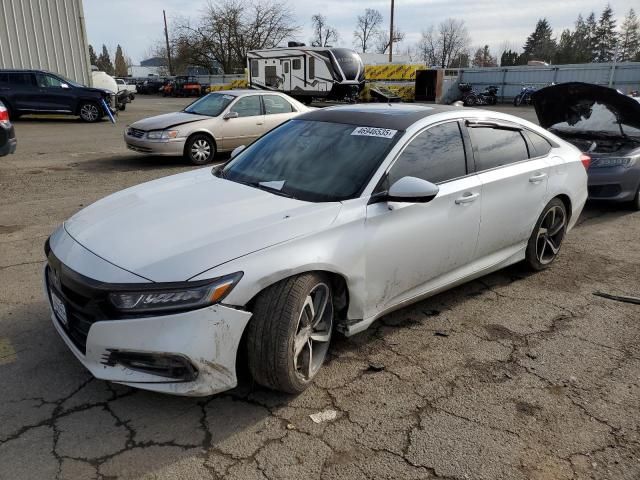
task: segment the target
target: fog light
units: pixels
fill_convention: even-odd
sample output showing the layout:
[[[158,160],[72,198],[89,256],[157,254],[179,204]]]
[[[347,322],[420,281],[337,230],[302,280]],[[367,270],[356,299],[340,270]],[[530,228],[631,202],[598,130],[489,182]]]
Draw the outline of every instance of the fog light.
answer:
[[[198,371],[187,358],[181,355],[122,351],[113,349],[109,349],[107,354],[103,356],[102,364],[109,366],[121,365],[132,370],[172,379],[182,382],[189,382],[195,380],[198,375]]]

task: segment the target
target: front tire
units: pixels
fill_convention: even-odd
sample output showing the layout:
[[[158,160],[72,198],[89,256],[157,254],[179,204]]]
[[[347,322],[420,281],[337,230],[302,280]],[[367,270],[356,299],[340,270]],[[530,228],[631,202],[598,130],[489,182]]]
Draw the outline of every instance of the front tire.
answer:
[[[319,273],[308,273],[286,279],[266,289],[257,297],[253,310],[253,317],[248,327],[247,335],[248,365],[253,379],[262,386],[288,393],[300,393],[306,389],[318,372],[326,357],[332,335],[334,310],[331,284],[327,276]]]
[[[565,235],[568,222],[568,218],[566,208],[563,202],[559,198],[554,198],[547,204],[535,225],[527,246],[525,259],[529,267],[536,271],[546,269],[555,259],[558,254]]]
[[[632,210],[636,211],[640,211],[640,186],[639,186],[634,198],[631,203],[631,206]]]
[[[203,134],[196,134],[189,138],[185,146],[185,155],[188,160],[195,165],[203,165],[211,162],[214,158],[216,151],[215,145],[211,137]]]
[[[94,102],[83,102],[80,106],[79,115],[82,121],[86,122],[91,123],[99,121],[102,117],[102,113],[100,108],[98,104]]]
[[[470,95],[466,97],[465,96],[464,102],[463,102],[465,106],[473,107],[474,106],[478,103],[477,99],[475,95]]]

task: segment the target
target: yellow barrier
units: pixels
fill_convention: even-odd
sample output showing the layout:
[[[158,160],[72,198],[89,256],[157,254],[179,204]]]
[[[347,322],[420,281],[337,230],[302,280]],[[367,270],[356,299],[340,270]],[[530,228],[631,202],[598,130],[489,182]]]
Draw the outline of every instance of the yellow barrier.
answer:
[[[426,69],[428,68],[422,65],[404,64],[386,64],[384,65],[365,65],[365,79],[369,81],[390,81],[394,80],[401,81],[415,81],[417,71]]]
[[[235,80],[228,84],[211,85],[206,89],[207,93],[227,90],[238,89],[243,89],[247,88],[248,84],[244,78],[240,80]]]

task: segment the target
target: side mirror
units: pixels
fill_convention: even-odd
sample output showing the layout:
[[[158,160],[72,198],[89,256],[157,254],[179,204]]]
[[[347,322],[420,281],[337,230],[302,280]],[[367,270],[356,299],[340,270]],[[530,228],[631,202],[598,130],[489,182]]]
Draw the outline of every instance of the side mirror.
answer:
[[[239,116],[238,112],[230,111],[231,112],[227,112],[224,116],[223,119],[227,120],[229,119],[238,118]]]
[[[241,145],[237,147],[232,151],[230,159],[235,157],[245,149],[246,147],[245,145]]]
[[[60,84],[61,88],[66,89],[70,88],[68,84],[64,83],[62,83]]]
[[[385,201],[390,201],[414,203],[426,203],[434,199],[437,195],[439,191],[439,187],[432,183],[416,177],[406,176],[396,181],[390,188],[384,198]]]

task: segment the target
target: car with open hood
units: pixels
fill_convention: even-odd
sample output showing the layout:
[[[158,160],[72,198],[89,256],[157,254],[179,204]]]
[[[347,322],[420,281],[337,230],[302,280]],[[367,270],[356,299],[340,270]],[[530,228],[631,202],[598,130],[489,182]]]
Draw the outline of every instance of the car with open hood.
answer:
[[[591,157],[591,163],[588,170],[589,198],[594,199],[621,202],[628,202],[635,210],[640,210],[640,103],[634,98],[607,87],[591,84],[575,82],[548,86],[534,93],[532,99],[541,126],[574,145]]]
[[[10,120],[8,110],[0,100],[0,157],[15,153],[17,142],[14,128]]]
[[[506,114],[458,107],[378,104],[331,107],[307,112],[273,129],[236,155],[225,166],[207,167],[149,182],[113,194],[81,210],[59,227],[46,242],[45,294],[51,308],[53,325],[75,356],[95,377],[150,390],[183,395],[210,395],[236,386],[236,363],[245,361],[254,380],[265,387],[293,393],[306,389],[324,363],[335,330],[349,336],[362,331],[385,313],[522,260],[535,271],[549,267],[560,251],[564,235],[574,226],[587,199],[585,164],[589,159],[573,146],[530,122]]]
[[[133,123],[124,130],[124,141],[129,149],[140,153],[171,156],[183,156],[193,164],[201,165],[214,161],[217,153],[231,151],[242,145],[248,145],[276,126],[309,110],[305,105],[284,94],[276,92],[252,90],[230,90],[209,94],[195,101],[181,111],[147,118]]]

